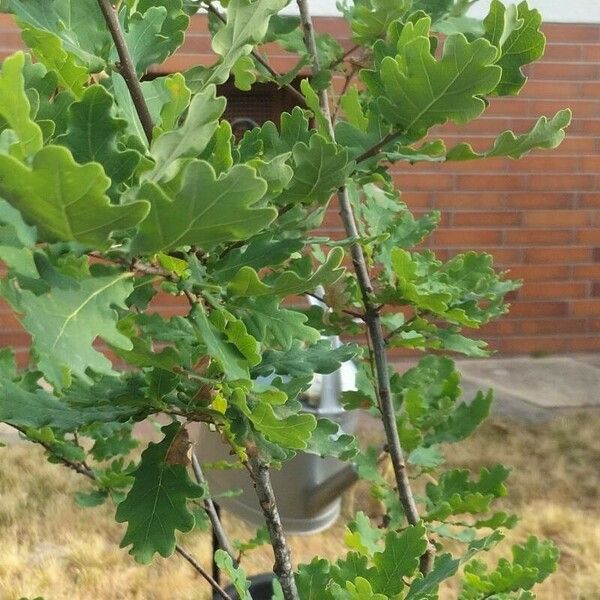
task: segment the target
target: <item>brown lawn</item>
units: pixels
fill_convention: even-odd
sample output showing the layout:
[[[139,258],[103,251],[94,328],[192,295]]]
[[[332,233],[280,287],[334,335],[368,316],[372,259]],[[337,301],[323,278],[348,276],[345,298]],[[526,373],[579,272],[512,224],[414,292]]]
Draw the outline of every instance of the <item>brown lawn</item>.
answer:
[[[48,464],[38,449],[29,444],[18,444],[0,449],[0,599],[5,600],[42,596],[47,600],[189,600],[209,597],[208,588],[179,557],[156,559],[150,567],[139,567],[118,544],[124,527],[113,522],[110,506],[84,510],[74,504],[71,494],[85,484],[79,476],[60,466]],[[509,536],[511,541],[522,541],[530,534],[551,537],[560,546],[562,555],[559,571],[538,590],[540,600],[597,600],[600,596],[600,438],[600,412],[589,412],[585,414],[563,416],[550,423],[531,426],[496,420],[489,422],[472,439],[453,447],[449,453],[451,466],[465,466],[474,469],[501,461],[515,468],[510,480],[510,499],[503,501],[503,508],[517,511],[523,520]],[[339,523],[323,535],[292,538],[295,561],[306,561],[316,554],[333,558],[343,552],[343,525]],[[377,518],[380,509],[359,486],[345,498],[346,510],[364,510]],[[210,542],[207,534],[190,534],[180,539],[205,565],[209,565]],[[267,548],[263,546],[244,559],[244,565],[250,573],[269,569],[271,558]],[[249,537],[252,531],[232,517],[226,515],[226,526],[234,536]],[[495,559],[509,550],[506,544],[486,558]],[[444,599],[456,598],[456,590],[448,587],[442,595]]]

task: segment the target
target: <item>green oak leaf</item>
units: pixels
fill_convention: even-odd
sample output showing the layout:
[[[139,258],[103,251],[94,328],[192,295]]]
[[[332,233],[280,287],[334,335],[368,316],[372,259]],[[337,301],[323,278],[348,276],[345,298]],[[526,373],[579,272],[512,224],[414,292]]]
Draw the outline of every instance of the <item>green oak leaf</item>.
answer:
[[[283,205],[308,204],[325,204],[334,192],[343,185],[353,166],[349,161],[347,152],[327,140],[319,134],[315,134],[310,139],[310,143],[299,142],[294,145],[292,154],[295,165],[294,174],[287,188],[277,199],[278,204]]]
[[[180,188],[172,199],[154,182],[145,182],[137,196],[149,200],[151,207],[149,215],[141,224],[132,244],[132,253],[137,254],[148,254],[173,249],[187,245],[194,245],[207,249],[223,242],[243,240],[258,232],[274,220],[277,214],[275,209],[267,207],[253,207],[265,194],[267,186],[264,180],[256,176],[255,170],[245,165],[236,165],[226,173],[217,178],[214,168],[206,161],[194,160],[187,165],[182,176]]]
[[[437,590],[440,584],[454,575],[457,571],[461,561],[453,558],[451,554],[443,554],[435,558],[433,569],[423,578],[414,580],[409,590],[406,600],[429,600],[431,592]]]
[[[474,399],[469,403],[461,403],[456,408],[441,424],[435,427],[433,434],[427,437],[427,443],[456,442],[465,439],[470,436],[489,415],[493,399],[493,391],[489,390],[485,395],[482,391],[478,391]]]
[[[185,79],[181,73],[175,73],[165,78],[158,78],[152,81],[162,84],[167,95],[167,101],[160,107],[160,125],[162,129],[168,131],[175,128],[180,117],[190,104],[191,96],[191,92],[185,83]]]
[[[426,528],[420,524],[414,526],[410,525],[400,534],[390,530],[385,537],[385,549],[374,554],[373,561],[375,568],[371,570],[372,582],[375,590],[388,596],[393,596],[400,593],[404,587],[403,578],[412,576],[418,567],[420,558],[427,548]]]
[[[140,74],[144,73],[150,65],[161,63],[183,43],[185,31],[189,23],[189,17],[183,10],[183,4],[181,0],[142,0],[135,5],[135,11],[130,17],[127,24],[126,40],[136,67],[136,71]]]
[[[281,418],[277,416],[272,407],[268,402],[261,400],[252,410],[248,416],[255,428],[269,440],[274,443],[289,449],[302,450],[306,448],[312,432],[316,426],[316,420],[314,416],[310,414],[294,414]]]
[[[461,161],[493,157],[509,157],[517,160],[532,150],[540,148],[545,149],[553,149],[559,146],[565,138],[565,129],[571,122],[572,113],[568,108],[560,111],[550,120],[543,116],[539,119],[531,130],[523,134],[516,135],[511,131],[505,131],[497,137],[491,149],[483,152],[476,152],[469,144],[463,143],[456,146],[449,150],[446,156],[446,160],[456,160]]]
[[[318,418],[316,427],[312,433],[311,437],[305,452],[318,455],[322,457],[334,457],[344,461],[352,459],[359,452],[357,440],[354,436],[344,433],[338,424],[326,418]]]
[[[320,339],[320,333],[315,329],[306,325],[308,319],[303,313],[281,307],[279,298],[275,296],[264,296],[256,298],[238,298],[235,303],[235,311],[248,328],[249,333],[262,342],[269,345],[273,342],[284,349],[291,347],[293,340],[300,340],[313,344]]]
[[[403,18],[410,9],[412,4],[411,0],[368,0],[360,2],[355,2],[350,10],[351,23],[353,38],[358,44],[371,45],[380,39],[385,38],[389,27],[394,22]]]
[[[57,143],[68,147],[76,161],[80,163],[97,162],[101,164],[114,186],[130,178],[141,159],[141,155],[133,149],[120,150],[117,145],[119,138],[127,128],[127,121],[113,117],[113,97],[100,85],[94,85],[87,88],[79,101],[72,103],[69,109],[69,123],[66,133],[56,139]]]
[[[20,51],[4,60],[0,74],[0,115],[17,137],[17,141],[10,146],[10,154],[16,158],[22,160],[31,156],[41,149],[43,144],[42,131],[37,123],[33,121],[30,115],[30,104],[25,91],[25,81],[24,77],[25,55]]]
[[[252,86],[256,81],[255,67],[253,59],[249,56],[244,55],[239,58],[233,66],[231,71],[234,77],[234,84],[237,89],[244,91],[250,91]]]
[[[352,520],[348,523],[346,532],[344,536],[344,541],[347,547],[365,556],[372,557],[376,553],[381,550],[381,541],[383,534],[382,530],[372,526],[370,519],[364,512],[359,511]]]
[[[324,263],[313,273],[310,269],[310,262],[300,265],[303,267],[308,266],[308,272],[304,275],[292,270],[284,271],[263,282],[256,271],[252,267],[243,266],[229,282],[229,290],[233,296],[254,296],[273,295],[284,296],[302,293],[313,290],[319,285],[329,285],[338,280],[343,275],[343,267],[340,266],[344,256],[343,248],[336,247],[331,250]]]
[[[502,76],[493,93],[500,95],[517,95],[527,81],[522,72],[522,67],[540,58],[544,54],[546,39],[544,35],[540,30],[541,14],[535,9],[530,8],[525,0],[516,6],[516,16],[514,7],[505,7],[503,3],[498,0],[493,0],[488,15],[484,21],[485,37],[498,48],[496,64],[502,68]]]
[[[105,66],[112,43],[111,35],[107,28],[97,0],[44,0],[44,2],[31,2],[27,0],[7,0],[8,8],[17,18],[17,22],[23,30],[37,30],[41,32],[50,34],[58,38],[62,47],[93,73],[101,71]]]
[[[75,99],[74,95],[68,90],[58,90],[59,82],[57,74],[48,70],[41,62],[32,62],[31,56],[27,54],[25,58],[25,64],[23,70],[23,74],[25,82],[25,91],[31,105],[31,116],[43,130],[44,138],[46,142],[52,138],[63,133],[66,129],[68,109],[70,105]]]
[[[242,160],[248,160],[259,155],[268,162],[279,156],[291,152],[298,142],[308,145],[313,135],[309,126],[309,122],[306,111],[296,106],[290,113],[286,112],[281,114],[279,128],[271,121],[267,121],[263,125],[245,133],[239,147],[240,156]]]
[[[111,232],[133,227],[147,215],[149,207],[147,202],[139,201],[119,206],[111,206],[105,192],[110,183],[101,166],[97,163],[77,164],[68,150],[59,146],[46,146],[36,154],[30,168],[12,157],[0,155],[0,195],[20,212],[26,222],[37,227],[40,238],[46,241],[74,241],[99,247],[107,247]]]
[[[437,60],[431,52],[429,34],[430,18],[421,18],[414,24],[408,21],[403,28],[398,43],[398,57],[385,56],[382,60],[378,71],[365,71],[361,74],[367,85],[376,97],[382,116],[391,124],[398,128],[408,140],[421,139],[433,125],[442,124],[449,120],[463,124],[479,116],[487,106],[481,96],[495,90],[503,70],[494,64],[498,50],[483,37],[470,42],[461,34],[454,34],[447,38],[441,58]]]
[[[490,469],[481,467],[479,481],[470,481],[468,471],[459,469],[448,471],[443,473],[436,484],[428,482],[426,489],[428,512],[423,518],[427,520],[444,520],[450,515],[467,513],[474,514],[486,512],[494,498],[504,497],[508,493],[504,484],[511,471],[502,465],[497,465]]]
[[[282,351],[270,349],[265,352],[261,364],[254,369],[261,375],[269,375],[273,372],[299,378],[316,373],[325,374],[331,373],[339,368],[340,364],[353,358],[358,352],[358,347],[352,344],[343,345],[332,349],[330,340],[322,339],[311,346],[305,347],[298,341],[294,342],[290,348]]]
[[[226,24],[217,31],[212,40],[212,50],[221,57],[219,62],[210,70],[203,74],[194,85],[190,85],[193,91],[197,91],[210,83],[222,84],[227,80],[232,69],[241,57],[249,55],[255,46],[261,42],[267,34],[270,18],[276,14],[287,5],[288,0],[230,0],[227,4]]]
[[[474,560],[465,566],[463,578],[463,588],[459,598],[463,600],[474,600],[486,595],[491,598],[495,596],[502,597],[508,593],[531,589],[536,583],[540,583],[556,570],[559,554],[558,547],[551,541],[541,541],[534,536],[530,536],[525,544],[512,546],[512,562],[502,557],[494,570],[488,571],[486,564],[478,560]]]
[[[113,374],[112,364],[104,355],[93,348],[92,344],[98,336],[117,348],[132,349],[131,341],[116,329],[117,314],[113,307],[126,308],[125,301],[132,291],[131,273],[122,273],[111,276],[91,277],[72,281],[66,288],[53,288],[52,292],[38,296],[27,290],[17,292],[14,308],[24,315],[20,320],[33,339],[32,348],[39,357],[38,366],[47,379],[58,389],[70,386],[71,373],[86,381],[89,380],[85,370],[91,369],[99,373]]]
[[[252,597],[249,591],[250,584],[244,571],[241,567],[234,565],[233,560],[228,553],[221,549],[217,549],[214,556],[215,564],[230,578],[240,600],[252,600]]]
[[[182,449],[182,445],[187,445],[187,440],[179,423],[172,423],[162,428],[163,438],[159,443],[150,443],[142,455],[141,462],[133,475],[134,479],[133,485],[126,498],[118,505],[115,518],[119,522],[128,522],[127,530],[121,542],[121,547],[131,546],[130,552],[140,564],[149,564],[155,552],[167,558],[176,550],[175,530],[186,532],[193,528],[195,523],[194,517],[187,506],[187,500],[193,498],[201,498],[205,491],[203,487],[193,482],[188,475],[187,466],[181,455],[185,456],[188,448]]]
[[[118,421],[125,421],[132,417],[142,418],[147,410],[146,401],[142,394],[128,387],[127,383],[111,377],[114,381],[107,385],[101,380],[92,387],[76,386],[67,391],[66,395],[59,398],[42,389],[29,390],[18,384],[5,380],[0,381],[0,421],[24,428],[36,428],[49,427],[58,432],[71,432],[94,423],[112,423]]]
[[[232,380],[245,379],[249,379],[248,362],[238,347],[233,343],[226,333],[219,326],[212,322],[202,309],[197,308],[191,313],[191,318],[199,341],[205,345],[207,353],[218,363],[227,378]]]
[[[210,141],[218,126],[218,120],[224,112],[226,104],[225,98],[216,96],[216,87],[212,85],[193,97],[183,124],[178,128],[163,134],[154,141],[151,148],[151,154],[156,162],[156,167],[147,175],[151,181],[158,181],[164,177],[175,160],[185,157],[195,157],[201,154]]]
[[[277,265],[283,263],[293,254],[301,250],[303,246],[302,240],[289,238],[277,238],[271,233],[265,232],[249,239],[247,244],[232,249],[218,259],[214,265],[213,276],[220,282],[228,282],[244,265],[258,271],[264,267]]]
[[[325,559],[316,557],[308,564],[299,564],[295,577],[299,595],[302,600],[318,600],[323,597],[322,595],[331,578],[330,572],[331,564]]]
[[[28,28],[23,30],[22,35],[24,41],[34,54],[36,58],[50,70],[57,74],[60,86],[69,91],[76,97],[80,97],[89,78],[88,69],[81,65],[77,57],[64,49],[62,40],[56,34],[40,29]]]
[[[35,279],[39,277],[38,270],[34,261],[34,249],[37,239],[37,230],[33,227],[29,227],[23,220],[19,212],[5,201],[0,200],[0,260],[11,270],[23,276]]]

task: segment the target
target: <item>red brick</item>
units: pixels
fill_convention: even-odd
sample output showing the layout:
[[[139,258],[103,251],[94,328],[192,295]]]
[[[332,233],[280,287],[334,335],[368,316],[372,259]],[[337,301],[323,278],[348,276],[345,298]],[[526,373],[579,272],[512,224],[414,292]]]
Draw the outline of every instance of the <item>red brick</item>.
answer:
[[[555,211],[542,210],[523,213],[523,223],[527,226],[554,228],[577,227],[584,227],[590,223],[590,211],[580,210],[565,210]]]
[[[596,335],[591,336],[585,336],[569,337],[569,350],[573,352],[596,352],[600,351],[600,336]]]
[[[514,190],[522,190],[527,188],[527,177],[520,175],[506,175],[457,175],[456,190],[496,190],[498,191],[505,190],[509,191]]]
[[[587,47],[594,48],[594,45],[586,45],[563,43],[549,43],[546,47],[544,55],[545,59],[553,60],[568,61],[570,60],[577,61],[583,58],[591,58],[587,56],[583,49]]]
[[[446,174],[410,174],[404,173],[394,178],[402,191],[414,191],[412,190],[423,191],[450,190],[454,188],[454,176]]]
[[[587,264],[585,265],[574,265],[572,271],[573,278],[576,280],[583,279],[583,280],[600,279],[600,264]]]
[[[463,191],[459,192],[445,192],[432,195],[432,206],[441,210],[460,209],[475,209],[482,210],[491,209],[496,210],[503,207],[505,202],[506,197],[506,193],[488,192],[476,192]]]
[[[592,154],[598,151],[599,147],[598,140],[594,138],[572,135],[572,132],[569,132],[566,139],[563,141],[558,149],[554,151],[561,155],[578,154],[586,154],[584,153]]]
[[[512,230],[507,230],[503,233],[506,244],[516,244],[528,246],[551,245],[568,243],[572,240],[573,234],[571,230],[553,230],[529,229],[520,228]]]
[[[519,265],[511,268],[508,275],[514,279],[522,279],[527,282],[569,280],[571,269],[568,265],[543,265]],[[600,274],[600,264],[598,270]]]
[[[500,230],[463,229],[453,228],[451,229],[440,229],[433,234],[434,243],[442,247],[447,246],[468,247],[472,246],[476,247],[500,244],[502,235]]]
[[[509,172],[546,173],[550,172],[553,173],[571,173],[578,169],[577,157],[564,157],[558,156],[548,153],[544,153],[544,155],[536,155],[526,156],[518,160],[509,160],[508,167]]]
[[[454,212],[452,216],[452,224],[459,226],[472,226],[476,227],[495,226],[501,226],[518,225],[520,222],[520,213],[516,211],[498,211],[494,212],[488,211],[476,211],[471,212]]]
[[[581,84],[577,82],[565,81],[561,81],[559,85],[553,81],[549,81],[529,80],[526,85],[523,91],[523,97],[530,98],[557,99],[567,99],[578,98],[580,94],[580,88]],[[598,98],[591,93],[590,97],[594,98]]]
[[[585,282],[545,282],[527,283],[527,281],[519,291],[519,297],[525,299],[534,299],[538,298],[551,299],[577,298],[586,297],[589,285]]]
[[[594,24],[575,24],[553,23],[544,23],[542,28],[546,35],[549,43],[560,42],[564,43],[569,42],[577,43],[594,42],[600,40],[600,28]]]
[[[582,208],[588,207],[593,208],[600,208],[600,191],[597,192],[580,194],[578,198],[577,205]]]
[[[595,185],[595,177],[592,175],[585,175],[573,174],[567,175],[555,174],[533,175],[530,176],[528,181],[530,190],[541,190],[556,191],[560,190],[575,191],[585,191],[594,189]]]
[[[405,202],[410,209],[419,208],[429,208],[431,205],[431,201],[432,195],[428,192],[423,192],[409,191],[409,192],[402,194],[401,200]]]
[[[577,242],[581,244],[600,245],[600,229],[584,229],[575,231],[575,238]]]
[[[559,193],[545,192],[519,192],[515,193],[507,194],[505,202],[508,207],[513,207],[517,208],[530,209],[571,208],[575,203],[577,196],[575,193],[558,192]]]
[[[575,316],[581,316],[596,317],[600,316],[600,299],[588,299],[586,300],[574,300],[570,302],[570,313]]]
[[[519,317],[526,318],[532,317],[536,318],[543,317],[562,317],[568,315],[568,303],[565,301],[560,302],[556,301],[552,302],[541,302],[520,302],[513,305],[510,312],[511,317],[515,318]]]
[[[544,115],[551,118],[557,112],[566,108],[570,108],[573,114],[573,119],[581,119],[587,117],[596,118],[600,117],[600,102],[597,100],[585,100],[574,98],[566,102],[563,100],[553,100],[537,99],[530,101],[529,107],[531,116],[535,118]]]
[[[581,58],[585,60],[591,60],[600,61],[600,44],[582,44],[580,47],[581,54]]]
[[[533,336],[529,337],[515,337],[499,339],[495,346],[500,353],[511,354],[525,354],[541,352],[563,352],[567,350],[569,346],[569,340],[567,336]]]
[[[579,163],[580,171],[584,173],[600,173],[600,156],[581,156],[579,159]]]
[[[590,248],[584,247],[554,247],[536,248],[534,247],[525,249],[525,263],[556,264],[587,263],[592,259],[592,252]]]
[[[574,81],[589,80],[594,80],[600,78],[600,65],[587,62],[572,63],[574,62],[550,62],[540,61],[530,66],[529,70],[530,78],[538,80],[549,80],[553,81],[560,80]]]

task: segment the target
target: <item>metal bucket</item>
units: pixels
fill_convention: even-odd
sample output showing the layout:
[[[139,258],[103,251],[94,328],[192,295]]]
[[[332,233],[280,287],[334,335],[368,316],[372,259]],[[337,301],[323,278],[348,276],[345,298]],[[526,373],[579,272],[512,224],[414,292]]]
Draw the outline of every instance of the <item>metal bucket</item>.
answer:
[[[330,527],[340,514],[341,502],[340,495],[356,478],[353,468],[336,459],[321,457],[300,452],[283,466],[281,470],[271,470],[271,478],[283,526],[288,533],[303,534],[315,533]],[[352,362],[347,362],[337,371],[329,375],[315,375],[311,386],[303,399],[305,410],[320,418],[325,417],[338,423],[343,433],[352,433],[356,430],[357,417],[356,412],[345,412],[341,405],[340,398],[341,392],[355,389],[356,368]],[[205,475],[213,495],[218,495],[230,490],[241,489],[242,493],[236,496],[218,498],[218,502],[222,507],[250,523],[262,526],[264,519],[251,480],[236,470],[220,470],[206,469]],[[219,434],[203,429],[195,451],[200,463],[209,463],[230,458],[230,449],[222,441]],[[330,338],[334,347],[340,344],[339,338]]]

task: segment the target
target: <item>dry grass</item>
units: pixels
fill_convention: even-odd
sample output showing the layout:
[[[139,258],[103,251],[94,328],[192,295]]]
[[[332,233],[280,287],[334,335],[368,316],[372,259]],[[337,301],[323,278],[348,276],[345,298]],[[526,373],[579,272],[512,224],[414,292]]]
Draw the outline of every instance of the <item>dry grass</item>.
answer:
[[[0,599],[16,600],[23,596],[43,596],[48,600],[142,600],[188,600],[209,597],[205,583],[194,576],[187,564],[177,557],[168,560],[158,559],[149,567],[138,567],[126,552],[117,548],[124,527],[113,522],[111,508],[81,509],[74,505],[70,494],[82,484],[78,476],[61,467],[46,463],[37,449],[29,445],[19,444],[0,450]],[[454,447],[450,454],[452,466],[466,466],[474,469],[500,461],[513,466],[510,499],[503,503],[523,516],[522,522],[510,535],[511,541],[521,541],[531,534],[553,538],[562,550],[560,570],[538,590],[541,600],[597,600],[600,596],[600,505],[598,501],[600,471],[599,412],[563,417],[551,423],[529,426],[497,421],[488,423],[472,439]],[[316,554],[333,558],[343,552],[343,527],[341,523],[322,535],[292,538],[295,560],[304,562]],[[183,543],[207,565],[209,561],[209,538],[204,533],[185,536]],[[265,548],[250,555],[244,562],[249,572],[268,570],[272,560]],[[353,508],[376,513],[378,509],[359,487],[352,498]],[[233,517],[226,517],[226,526],[234,535],[247,536],[250,531]],[[457,594],[448,586],[443,598],[455,598]],[[496,559],[506,548],[489,557]]]

